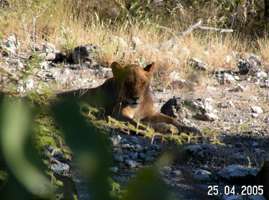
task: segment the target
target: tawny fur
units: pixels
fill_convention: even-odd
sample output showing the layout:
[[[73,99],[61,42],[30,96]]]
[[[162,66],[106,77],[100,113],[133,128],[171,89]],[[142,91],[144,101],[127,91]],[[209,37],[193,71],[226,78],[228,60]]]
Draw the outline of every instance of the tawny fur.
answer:
[[[156,111],[154,107],[153,101],[150,89],[150,83],[155,67],[154,63],[151,64],[143,68],[138,65],[129,65],[123,66],[115,62],[111,64],[113,77],[105,81],[102,85],[95,88],[87,89],[80,89],[78,90],[60,93],[56,96],[63,97],[71,97],[95,107],[104,109],[105,115],[109,115],[121,120],[128,121],[134,123],[138,121],[147,124],[164,123],[171,124],[177,127],[180,132],[197,132],[196,128],[186,127],[181,123],[170,117]]]

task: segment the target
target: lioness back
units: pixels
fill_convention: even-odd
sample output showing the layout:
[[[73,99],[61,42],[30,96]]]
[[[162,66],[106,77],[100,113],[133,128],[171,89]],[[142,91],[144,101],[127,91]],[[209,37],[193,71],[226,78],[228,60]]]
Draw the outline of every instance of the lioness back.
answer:
[[[177,127],[181,131],[186,130],[191,133],[195,129],[190,129],[168,116],[160,113],[155,110],[153,104],[153,100],[151,95],[150,84],[153,74],[155,66],[154,62],[144,68],[134,64],[124,66],[114,62],[111,65],[113,77],[105,81],[102,85],[95,88],[87,89],[82,89],[66,92],[59,93],[57,97],[68,97],[77,99],[77,100],[88,104],[92,106],[104,109],[106,115],[110,115],[121,120],[128,121],[132,123],[139,121],[149,124],[158,123],[165,123],[172,124]]]
[[[138,118],[148,115],[153,111],[153,101],[150,92],[149,86],[151,77],[151,73],[145,69],[137,65],[131,65],[123,66],[119,64],[114,62],[111,66],[113,74],[112,78],[108,79],[101,85],[95,88],[85,89],[81,89],[58,93],[57,96],[63,98],[72,98],[88,104],[95,107],[103,108],[107,114],[112,115],[117,115],[122,109],[126,108],[130,114]]]

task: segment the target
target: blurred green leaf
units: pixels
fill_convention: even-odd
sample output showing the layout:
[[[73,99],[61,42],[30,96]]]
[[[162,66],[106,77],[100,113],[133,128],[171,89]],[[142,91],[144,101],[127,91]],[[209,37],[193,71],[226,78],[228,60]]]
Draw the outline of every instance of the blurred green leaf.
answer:
[[[20,183],[24,187],[31,193],[39,197],[44,197],[48,198],[51,197],[52,189],[49,181],[41,172],[37,167],[32,164],[33,159],[36,155],[34,150],[29,145],[29,140],[31,137],[31,117],[30,110],[22,100],[17,100],[9,98],[5,98],[2,106],[1,121],[0,140],[0,144],[4,159],[10,171],[14,176],[11,180],[15,177],[18,182],[9,181],[9,185],[16,186],[12,189],[16,192],[12,193],[7,187],[6,194],[12,196],[16,195],[27,194],[20,185]],[[30,157],[26,155],[27,152],[31,152]],[[22,189],[15,190],[16,187]],[[21,190],[22,193],[18,192]]]
[[[126,193],[123,198],[123,200],[168,200],[169,198],[168,188],[161,178],[161,177],[157,169],[152,167],[150,167],[142,170],[138,172],[137,176],[131,181],[130,182]]]
[[[90,194],[94,200],[107,200],[111,199],[110,194],[109,174],[109,169],[111,162],[111,156],[110,145],[107,137],[103,130],[96,128],[93,124],[88,121],[81,115],[79,106],[76,102],[69,100],[57,104],[53,106],[53,111],[56,121],[62,130],[65,136],[66,141],[69,146],[74,154],[75,159],[82,171],[82,174],[88,179],[89,185],[89,190]]]

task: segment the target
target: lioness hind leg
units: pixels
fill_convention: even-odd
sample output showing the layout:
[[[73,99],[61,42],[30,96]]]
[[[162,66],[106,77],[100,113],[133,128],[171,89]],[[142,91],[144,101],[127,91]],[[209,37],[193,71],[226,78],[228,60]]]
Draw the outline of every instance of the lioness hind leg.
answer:
[[[169,116],[165,115],[161,113],[157,113],[149,117],[144,118],[142,122],[151,123],[149,124],[160,123],[166,123],[174,125],[179,131],[180,132],[190,133],[201,134],[200,130],[194,127],[187,126],[183,124],[183,123],[176,120]]]

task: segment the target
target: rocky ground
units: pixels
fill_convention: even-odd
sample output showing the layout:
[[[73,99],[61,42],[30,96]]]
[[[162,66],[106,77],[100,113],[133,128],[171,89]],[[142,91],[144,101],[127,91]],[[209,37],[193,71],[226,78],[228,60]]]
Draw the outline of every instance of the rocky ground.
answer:
[[[152,84],[156,107],[164,113],[178,118],[183,117],[185,123],[199,128],[202,132],[202,136],[189,135],[183,134],[174,141],[165,141],[157,139],[151,139],[136,135],[130,135],[117,131],[111,131],[110,137],[113,145],[113,152],[114,164],[111,170],[113,174],[113,179],[124,186],[130,178],[134,176],[136,171],[144,166],[153,164],[165,150],[181,149],[175,153],[175,160],[171,165],[164,167],[161,171],[164,180],[170,187],[176,199],[223,199],[227,200],[236,199],[265,199],[261,196],[223,195],[225,185],[234,186],[240,191],[241,185],[248,185],[257,184],[255,178],[264,161],[269,159],[269,70],[265,63],[258,55],[246,53],[242,56],[233,56],[237,64],[232,70],[218,69],[214,71],[208,71],[207,64],[196,58],[189,59],[192,77],[197,75],[201,80],[192,79],[186,80],[176,68],[164,72],[160,70]],[[0,82],[3,92],[24,96],[34,93],[44,95],[49,91],[70,90],[68,89],[96,87],[113,74],[109,68],[98,63],[96,57],[102,50],[94,45],[86,45],[78,47],[68,53],[59,52],[52,44],[46,43],[33,45],[28,51],[21,51],[16,36],[12,35],[0,42]],[[49,166],[53,173],[80,180],[76,175],[72,175],[72,168],[69,161],[60,150],[56,150],[48,145],[44,150],[46,156],[53,160]],[[221,194],[211,196],[207,195],[209,185],[218,185]]]

